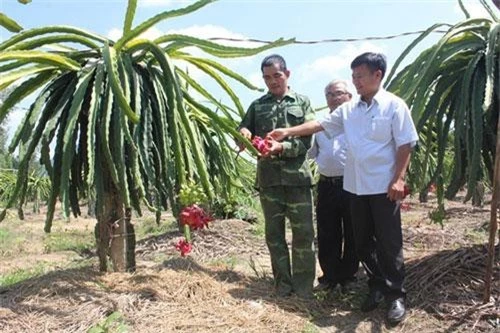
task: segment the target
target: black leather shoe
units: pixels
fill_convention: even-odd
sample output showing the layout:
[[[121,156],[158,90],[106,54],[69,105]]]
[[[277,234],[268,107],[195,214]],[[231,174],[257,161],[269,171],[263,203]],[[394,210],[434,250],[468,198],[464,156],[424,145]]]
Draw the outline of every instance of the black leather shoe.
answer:
[[[352,291],[355,285],[356,280],[357,281],[356,277],[352,277],[350,278],[344,279],[344,280],[340,282],[341,288],[341,292],[344,293],[348,293]]]
[[[387,318],[390,324],[397,324],[403,320],[405,316],[406,312],[404,300],[403,298],[398,298],[390,302],[387,314]]]
[[[370,292],[363,302],[360,308],[362,312],[367,312],[371,311],[375,309],[379,306],[379,304],[383,302],[384,298],[384,296],[381,291],[376,290]]]
[[[338,283],[336,280],[333,280],[327,279],[324,275],[318,278],[318,282],[319,284],[315,287],[314,288],[314,292],[327,292],[332,290],[335,289],[335,288]]]
[[[335,289],[336,284],[328,283],[319,283],[318,285],[314,287],[313,291],[316,292],[329,292]]]

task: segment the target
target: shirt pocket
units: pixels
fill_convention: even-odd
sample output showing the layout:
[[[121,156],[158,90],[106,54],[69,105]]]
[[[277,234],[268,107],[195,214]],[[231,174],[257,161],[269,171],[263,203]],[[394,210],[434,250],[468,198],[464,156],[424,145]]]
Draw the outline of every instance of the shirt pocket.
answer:
[[[375,141],[381,142],[385,142],[391,139],[391,117],[375,117],[371,119],[370,138]]]
[[[265,108],[258,110],[255,114],[255,122],[256,126],[255,130],[255,134],[260,136],[264,136],[275,128],[276,124],[276,111],[271,108]]]
[[[301,107],[297,106],[291,106],[286,110],[287,118],[287,122],[289,126],[295,126],[303,123],[304,121],[304,112]]]

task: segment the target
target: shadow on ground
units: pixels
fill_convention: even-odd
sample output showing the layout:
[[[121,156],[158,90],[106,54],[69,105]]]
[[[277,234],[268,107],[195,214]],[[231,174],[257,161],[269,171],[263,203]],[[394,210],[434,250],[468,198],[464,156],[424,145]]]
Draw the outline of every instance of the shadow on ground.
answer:
[[[117,296],[126,291],[131,299],[138,304],[143,300],[154,300],[163,297],[158,291],[147,287],[149,281],[158,281],[162,277],[154,276],[154,272],[170,271],[202,273],[217,281],[230,284],[227,291],[234,299],[265,303],[301,317],[325,331],[346,332],[384,332],[388,327],[385,322],[385,311],[383,307],[368,314],[361,313],[358,309],[366,291],[366,277],[361,273],[357,283],[348,291],[344,293],[337,289],[328,294],[318,294],[316,299],[306,300],[295,297],[277,297],[273,295],[272,279],[267,276],[244,274],[229,268],[213,267],[190,258],[173,257],[156,266],[153,271],[139,272],[128,276],[121,285],[102,285],[103,274],[96,271],[95,266],[55,271],[0,289],[0,308],[8,311],[0,316],[5,320],[28,313],[44,314],[49,317],[70,319],[75,317],[74,308],[68,305],[79,304],[83,316],[91,314],[85,313],[85,306],[91,303],[96,312],[92,314],[96,318],[109,315],[117,308]],[[492,296],[496,298],[486,305],[481,304],[484,282],[486,245],[476,245],[436,253],[406,261],[409,316],[425,320],[424,312],[447,326],[432,330],[444,332],[469,331],[488,332],[499,328],[500,260],[497,246]],[[421,326],[403,322],[397,330],[408,332],[421,331]],[[179,233],[170,233],[150,240],[157,243],[166,242]],[[54,308],[49,300],[57,296],[59,304]],[[138,286],[126,290],[127,284]]]

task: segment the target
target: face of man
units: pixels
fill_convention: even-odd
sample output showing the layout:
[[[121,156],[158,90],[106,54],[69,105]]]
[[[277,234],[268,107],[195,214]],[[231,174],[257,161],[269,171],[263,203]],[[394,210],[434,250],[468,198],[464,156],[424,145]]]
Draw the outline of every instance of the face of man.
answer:
[[[345,102],[350,100],[351,98],[351,94],[347,92],[346,88],[343,84],[339,83],[329,86],[325,93],[327,104],[330,110],[332,111]]]
[[[382,70],[371,71],[369,67],[365,64],[359,66],[354,68],[352,74],[352,82],[356,88],[357,92],[362,98],[367,99],[365,98],[371,99],[377,92],[380,86],[382,78]]]
[[[288,79],[291,73],[287,70],[282,71],[277,63],[271,66],[267,66],[263,67],[263,78],[267,87],[272,95],[278,98],[282,98],[286,94],[288,90]]]

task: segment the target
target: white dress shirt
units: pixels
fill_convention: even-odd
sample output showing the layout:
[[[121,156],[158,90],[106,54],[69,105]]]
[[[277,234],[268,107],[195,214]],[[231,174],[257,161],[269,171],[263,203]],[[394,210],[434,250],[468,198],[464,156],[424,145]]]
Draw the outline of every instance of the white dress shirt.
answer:
[[[381,194],[388,192],[388,187],[395,173],[396,157],[396,152],[399,147],[409,143],[414,146],[419,139],[407,105],[402,99],[387,91],[380,89],[373,98],[371,105],[359,99],[345,103],[319,121],[326,134],[333,137],[345,132],[348,148],[344,174],[344,190],[359,195]]]
[[[328,177],[343,176],[347,150],[347,145],[344,134],[341,134],[332,138],[327,136],[327,134],[323,132],[319,132],[314,135],[313,144],[308,152],[308,157],[314,159],[315,159],[320,174]]]

